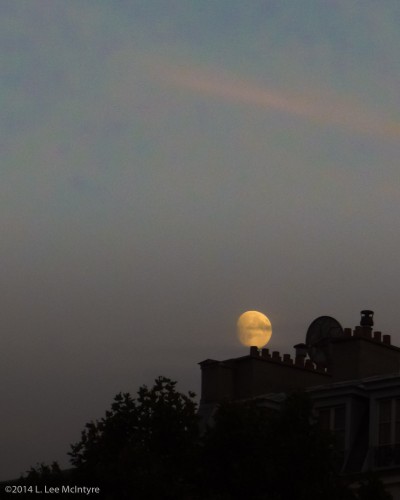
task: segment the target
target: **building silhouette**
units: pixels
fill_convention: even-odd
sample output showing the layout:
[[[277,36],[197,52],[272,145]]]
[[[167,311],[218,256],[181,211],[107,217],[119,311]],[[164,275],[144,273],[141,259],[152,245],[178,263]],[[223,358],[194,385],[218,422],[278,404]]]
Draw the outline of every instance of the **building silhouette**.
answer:
[[[251,347],[248,355],[222,361],[207,359],[200,363],[202,375],[201,399],[199,411],[205,422],[210,422],[218,404],[224,401],[235,401],[257,399],[261,405],[278,410],[287,393],[297,390],[304,390],[311,396],[315,413],[322,427],[333,432],[342,455],[341,474],[356,482],[359,474],[371,470],[376,471],[395,500],[400,500],[400,348],[392,345],[390,335],[384,335],[379,331],[373,331],[373,312],[365,309],[361,314],[360,324],[353,329],[348,328],[342,329],[339,323],[332,318],[325,316],[318,318],[311,324],[306,337],[306,343],[296,344],[294,359],[288,354]]]

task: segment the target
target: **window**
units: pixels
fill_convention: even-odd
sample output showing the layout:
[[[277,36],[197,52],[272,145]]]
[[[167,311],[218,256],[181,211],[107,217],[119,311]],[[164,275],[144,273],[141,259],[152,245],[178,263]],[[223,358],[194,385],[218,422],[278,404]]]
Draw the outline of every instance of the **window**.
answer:
[[[379,422],[378,445],[382,446],[391,444],[391,438],[392,416],[392,399],[386,399],[379,402]]]
[[[379,467],[386,467],[400,464],[400,398],[386,398],[378,401],[378,446],[375,452],[375,465]]]
[[[345,405],[339,406],[319,409],[318,414],[318,419],[321,429],[328,431],[331,431],[334,435],[335,439],[338,449],[344,451],[345,449],[345,424],[346,416]],[[399,428],[400,431],[400,425]]]
[[[379,400],[378,405],[379,410],[378,415],[379,428],[378,435],[378,445],[382,446],[394,444],[400,444],[400,398],[388,398]]]
[[[344,450],[345,448],[345,406],[341,406],[334,408],[333,431],[336,441],[339,450]]]
[[[395,410],[394,431],[394,443],[396,444],[400,444],[400,399],[395,399]]]

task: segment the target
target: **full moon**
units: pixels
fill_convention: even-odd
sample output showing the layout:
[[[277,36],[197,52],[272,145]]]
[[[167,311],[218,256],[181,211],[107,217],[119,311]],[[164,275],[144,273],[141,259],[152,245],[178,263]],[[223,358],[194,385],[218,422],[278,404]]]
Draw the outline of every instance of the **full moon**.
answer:
[[[237,332],[240,342],[245,346],[256,346],[260,348],[266,345],[270,340],[272,333],[271,323],[267,316],[257,311],[247,311],[240,316],[237,322]]]

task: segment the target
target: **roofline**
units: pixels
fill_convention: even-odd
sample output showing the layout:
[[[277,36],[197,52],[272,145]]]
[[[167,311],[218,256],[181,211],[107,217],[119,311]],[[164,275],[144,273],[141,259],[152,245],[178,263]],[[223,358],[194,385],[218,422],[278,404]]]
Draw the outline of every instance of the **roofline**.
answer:
[[[343,336],[330,339],[330,342],[335,343],[349,342],[362,341],[375,345],[378,345],[398,352],[400,351],[400,347],[380,341],[375,340],[372,338],[370,338],[358,335],[353,335],[351,336]]]
[[[310,373],[314,373],[328,377],[332,377],[332,374],[329,372],[323,371],[315,366],[313,369],[307,368],[304,366],[299,366],[294,363],[287,363],[280,359],[266,358],[259,356],[246,355],[236,358],[231,358],[226,360],[220,361],[208,359],[198,363],[201,367],[216,364],[223,367],[231,367],[228,365],[231,365],[249,360],[255,360],[259,362],[264,362],[271,363],[275,365],[279,365],[298,370],[305,371]]]

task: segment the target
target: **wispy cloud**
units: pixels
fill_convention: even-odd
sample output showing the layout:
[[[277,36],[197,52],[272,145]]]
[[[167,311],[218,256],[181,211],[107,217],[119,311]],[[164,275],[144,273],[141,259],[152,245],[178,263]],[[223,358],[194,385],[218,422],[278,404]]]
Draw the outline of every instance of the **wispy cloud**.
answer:
[[[385,137],[391,139],[400,137],[400,122],[389,120],[385,114],[366,109],[359,104],[350,99],[342,99],[328,95],[321,95],[320,91],[313,93],[311,89],[307,93],[297,94],[278,90],[257,84],[251,81],[237,78],[215,72],[202,71],[194,68],[183,68],[171,66],[161,65],[153,68],[154,74],[165,82],[190,91],[239,104],[245,104],[255,106],[259,108],[275,110],[305,118],[322,124],[338,126],[356,132]]]

